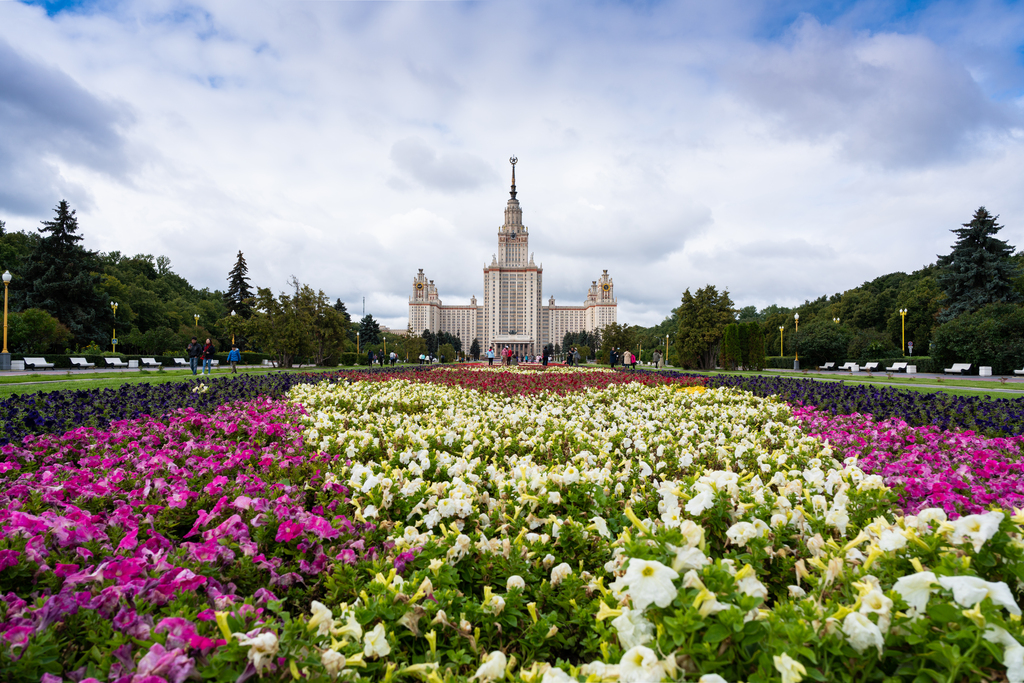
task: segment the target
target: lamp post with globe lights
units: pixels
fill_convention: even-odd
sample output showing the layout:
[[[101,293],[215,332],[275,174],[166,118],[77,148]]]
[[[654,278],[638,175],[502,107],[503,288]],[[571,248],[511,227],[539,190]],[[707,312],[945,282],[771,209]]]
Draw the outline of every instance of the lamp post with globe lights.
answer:
[[[799,323],[799,314],[795,312],[794,316],[795,322],[795,332],[797,335],[796,346],[795,351],[794,370],[800,370],[799,359],[798,329]]]
[[[116,312],[119,305],[117,302],[111,301],[110,304],[112,310],[115,323],[112,329],[112,351],[116,354],[116,346],[117,342],[116,331]]]
[[[784,356],[784,348],[783,344],[784,338],[784,326],[779,325],[779,329],[780,335],[780,357]]]
[[[232,317],[232,347],[236,346],[235,345],[235,341],[234,320],[236,315],[236,311],[232,310],[230,314]]]
[[[4,287],[4,301],[3,324],[3,348],[0,354],[0,370],[9,371],[11,368],[11,355],[8,350],[7,345],[8,319],[8,288],[12,278],[10,271],[5,271],[2,276]]]
[[[907,314],[907,309],[900,309],[899,313],[901,317],[901,343],[902,355],[906,357],[905,323],[905,318]]]

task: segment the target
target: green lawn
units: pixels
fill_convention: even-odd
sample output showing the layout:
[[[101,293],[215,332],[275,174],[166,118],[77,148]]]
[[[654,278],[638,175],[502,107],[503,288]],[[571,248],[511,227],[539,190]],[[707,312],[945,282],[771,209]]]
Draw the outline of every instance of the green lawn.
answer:
[[[69,389],[80,390],[102,388],[113,388],[126,384],[149,383],[161,383],[177,381],[188,381],[194,379],[191,370],[156,371],[135,370],[120,372],[72,375],[64,371],[54,371],[43,374],[36,374],[0,378],[0,398],[5,398],[15,394],[46,392]],[[238,374],[267,374],[271,372],[331,372],[339,368],[313,368],[291,369],[255,368],[253,369],[240,369]],[[231,375],[230,369],[219,369],[212,372],[212,377],[225,377]]]

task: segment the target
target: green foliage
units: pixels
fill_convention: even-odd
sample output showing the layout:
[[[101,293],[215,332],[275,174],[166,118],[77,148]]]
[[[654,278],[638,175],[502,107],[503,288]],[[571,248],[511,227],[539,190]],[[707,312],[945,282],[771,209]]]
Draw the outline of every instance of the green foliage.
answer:
[[[359,328],[360,336],[360,346],[369,347],[380,343],[381,339],[381,334],[378,322],[374,320],[371,314],[367,314],[361,319]]]
[[[593,352],[590,347],[584,345],[577,347],[582,362],[586,362],[593,357]]]
[[[755,321],[740,324],[741,340],[741,345],[744,351],[742,361],[745,368],[751,370],[762,370],[765,366],[765,336],[761,325]]]
[[[259,288],[254,312],[249,320],[245,322],[244,331],[256,346],[274,355],[281,367],[291,367],[297,357],[311,358],[315,364],[337,363],[338,354],[345,350],[347,334],[344,318],[330,303],[323,291],[315,292],[307,285],[302,285],[294,296],[282,293],[275,299],[269,289]]]
[[[740,325],[734,323],[726,326],[723,333],[720,356],[720,364],[723,369],[734,370],[739,366],[743,365],[743,350],[741,340]]]
[[[37,354],[63,350],[71,340],[72,336],[68,328],[47,312],[33,307],[21,313],[8,314],[8,348],[12,353]]]
[[[808,367],[815,367],[831,361],[842,364],[854,335],[847,325],[837,324],[830,320],[819,318],[808,324],[802,325],[799,333],[792,335],[795,341],[803,363]]]
[[[999,217],[991,215],[984,207],[980,207],[969,222],[951,231],[958,236],[950,254],[939,257],[938,264],[941,269],[937,277],[937,283],[946,295],[946,305],[940,316],[940,321],[948,321],[962,314],[976,311],[991,303],[1016,303],[1022,301],[1021,295],[1014,289],[1013,284],[1020,272],[1012,257],[1014,247],[994,236],[1003,228],[995,222]]]
[[[933,335],[930,355],[946,367],[954,363],[971,363],[977,366],[991,366],[994,374],[1011,374],[1014,369],[1024,368],[1024,307],[1015,304],[997,303],[986,306],[975,312],[964,314],[937,327]]]
[[[17,309],[39,308],[45,311],[63,323],[70,331],[76,342],[82,344],[101,339],[105,334],[102,330],[111,314],[107,300],[95,289],[100,277],[96,273],[96,254],[84,249],[79,243],[83,238],[78,233],[78,225],[75,213],[64,199],[55,208],[56,217],[52,220],[43,222],[39,231],[42,236],[35,244],[32,253],[14,274],[16,278],[11,285],[11,297]]]
[[[446,343],[439,346],[437,357],[445,363],[450,363],[455,361],[456,357],[456,349],[450,344]]]
[[[602,330],[602,337],[600,349],[598,353],[599,357],[606,360],[613,348],[619,350],[626,349],[635,350],[637,343],[637,336],[636,331],[639,328],[613,322],[605,326]]]
[[[471,344],[469,353],[471,357],[475,360],[479,360],[481,352],[480,344],[478,339],[474,338]]]
[[[405,338],[403,346],[403,357],[410,362],[417,362],[420,355],[427,353],[427,345],[426,340],[422,337],[415,336]]]
[[[891,336],[887,333],[879,332],[872,329],[858,331],[851,340],[847,348],[845,356],[851,360],[858,360],[901,355],[897,345],[892,343]]]
[[[678,328],[675,341],[675,350],[684,367],[690,368],[709,369],[714,368],[719,355],[719,348],[725,327],[734,320],[735,312],[727,290],[719,293],[714,285],[708,285],[692,294],[688,289],[684,292],[681,305],[678,310]]]
[[[237,255],[236,263],[230,272],[228,280],[229,284],[228,288],[224,294],[225,303],[227,307],[246,319],[251,316],[251,301],[253,294],[249,281],[247,264],[241,250]]]
[[[356,365],[358,357],[357,353],[353,351],[347,351],[339,354],[340,358],[339,361],[340,365],[345,366],[352,366]]]

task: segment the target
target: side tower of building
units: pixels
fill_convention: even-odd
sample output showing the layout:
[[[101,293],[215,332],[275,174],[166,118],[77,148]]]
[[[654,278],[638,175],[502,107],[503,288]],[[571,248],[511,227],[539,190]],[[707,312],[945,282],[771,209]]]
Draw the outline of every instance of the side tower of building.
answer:
[[[441,323],[441,315],[442,305],[435,286],[432,280],[428,280],[421,268],[418,273],[414,278],[412,293],[409,299],[409,308],[410,328],[413,335],[418,335],[427,330],[435,334],[439,331]]]
[[[584,329],[588,332],[599,330],[611,323],[617,322],[617,302],[614,295],[614,284],[606,269],[600,279],[592,282],[584,307],[586,312]]]

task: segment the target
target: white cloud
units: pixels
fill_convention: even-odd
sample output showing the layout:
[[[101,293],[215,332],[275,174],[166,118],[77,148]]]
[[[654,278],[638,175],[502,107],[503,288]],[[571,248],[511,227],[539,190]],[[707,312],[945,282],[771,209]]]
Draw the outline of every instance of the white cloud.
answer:
[[[0,125],[21,135],[0,139],[0,162],[14,173],[0,193],[0,216],[14,229],[34,227],[64,195],[75,205],[90,248],[168,254],[176,270],[200,287],[223,288],[237,250],[245,251],[254,283],[282,291],[292,274],[359,312],[365,295],[368,311],[392,326],[403,326],[411,280],[419,267],[435,280],[447,304],[481,294],[482,266],[491,259],[508,191],[508,156],[518,155],[517,184],[536,259],[544,264],[545,293],[563,302],[583,301],[588,284],[607,268],[615,280],[623,322],[655,324],[677,304],[681,291],[714,283],[743,304],[793,303],[840,291],[887,272],[919,268],[950,247],[952,229],[982,204],[1001,215],[1009,242],[1024,246],[1020,104],[1021,78],[1013,14],[980,4],[963,11],[937,4],[898,24],[865,21],[874,6],[858,5],[840,18],[781,18],[773,3],[669,3],[638,6],[578,2],[414,3],[268,3],[159,0],[94,6],[89,12],[55,14],[18,3],[0,3],[7,49],[0,49],[0,74],[34,68],[31,94],[0,110]],[[36,111],[31,123],[20,123],[11,111]],[[0,106],[13,101],[12,89],[0,89]],[[44,111],[76,112],[71,118],[40,116]],[[783,22],[780,38],[767,28]]]

